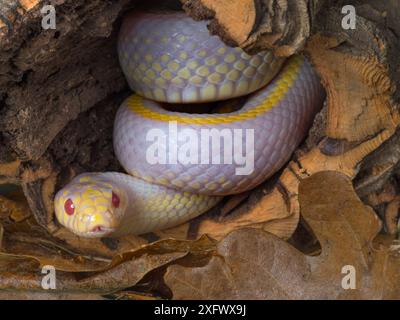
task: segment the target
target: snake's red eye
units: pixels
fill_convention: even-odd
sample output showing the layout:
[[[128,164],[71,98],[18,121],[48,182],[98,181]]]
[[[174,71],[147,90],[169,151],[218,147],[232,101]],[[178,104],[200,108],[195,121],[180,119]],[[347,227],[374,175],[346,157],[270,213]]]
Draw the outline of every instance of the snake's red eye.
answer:
[[[112,203],[115,208],[118,208],[120,204],[120,199],[118,195],[113,192],[112,193]]]
[[[73,215],[75,210],[75,207],[72,200],[70,199],[69,199],[65,202],[64,206],[65,212],[69,215]]]

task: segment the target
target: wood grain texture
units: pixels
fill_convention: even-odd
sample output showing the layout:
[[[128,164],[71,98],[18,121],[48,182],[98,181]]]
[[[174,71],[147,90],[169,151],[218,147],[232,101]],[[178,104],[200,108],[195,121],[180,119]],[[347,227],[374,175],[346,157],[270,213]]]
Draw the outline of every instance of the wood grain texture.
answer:
[[[182,0],[187,13],[196,19],[211,19],[210,28],[214,34],[217,34],[228,43],[235,44],[250,52],[271,49],[279,56],[289,56],[303,48],[307,39],[311,32],[312,22],[315,16],[325,2],[324,0],[301,0],[297,1],[277,0],[248,0],[244,1],[238,0],[233,1],[191,0]]]
[[[234,1],[230,0],[206,0],[202,2],[207,8],[215,12],[215,18],[231,37],[240,44],[245,42],[252,31],[256,22],[256,5],[255,0],[238,0]]]

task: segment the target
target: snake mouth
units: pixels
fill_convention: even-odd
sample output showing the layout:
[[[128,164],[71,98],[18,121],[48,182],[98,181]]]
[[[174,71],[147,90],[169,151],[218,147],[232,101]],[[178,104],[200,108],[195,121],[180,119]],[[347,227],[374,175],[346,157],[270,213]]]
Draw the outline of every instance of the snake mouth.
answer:
[[[110,234],[114,232],[116,230],[113,228],[106,227],[102,225],[96,225],[89,233],[90,235],[94,237],[102,237],[102,236]]]

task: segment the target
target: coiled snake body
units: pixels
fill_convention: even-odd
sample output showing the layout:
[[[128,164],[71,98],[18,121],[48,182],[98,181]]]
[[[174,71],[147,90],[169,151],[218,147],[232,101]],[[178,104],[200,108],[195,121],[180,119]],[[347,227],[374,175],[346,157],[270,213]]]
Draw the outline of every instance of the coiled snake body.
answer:
[[[129,174],[112,172],[83,174],[76,177],[55,196],[55,211],[59,222],[78,235],[89,237],[120,236],[128,233],[139,234],[175,226],[201,214],[217,204],[224,195],[239,193],[254,188],[282,167],[305,136],[315,114],[322,104],[324,92],[317,76],[306,59],[300,56],[295,56],[286,61],[276,58],[269,52],[263,52],[253,56],[248,55],[238,48],[230,48],[223,44],[218,37],[210,36],[204,22],[196,22],[181,13],[164,14],[136,12],[125,17],[120,34],[118,51],[121,65],[131,88],[137,93],[124,101],[117,114],[114,125],[114,147],[117,158]],[[197,114],[167,111],[161,103],[193,103],[215,101],[242,96],[252,92],[240,110],[225,113]]]

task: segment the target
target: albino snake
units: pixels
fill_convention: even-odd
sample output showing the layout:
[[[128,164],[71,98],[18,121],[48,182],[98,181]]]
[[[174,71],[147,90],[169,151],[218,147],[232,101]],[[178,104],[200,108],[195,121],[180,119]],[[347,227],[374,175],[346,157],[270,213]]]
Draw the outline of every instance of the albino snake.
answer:
[[[198,216],[217,204],[224,195],[235,194],[254,188],[280,169],[290,158],[292,153],[304,138],[315,115],[321,106],[324,98],[324,91],[317,76],[306,59],[301,56],[295,56],[286,61],[276,58],[269,52],[262,52],[250,57],[240,49],[226,46],[218,37],[209,35],[205,22],[196,22],[182,13],[163,13],[133,12],[125,18],[120,33],[118,49],[120,62],[131,89],[137,92],[121,105],[114,123],[114,147],[117,158],[128,174],[112,172],[80,174],[56,194],[55,210],[58,221],[74,233],[87,237],[121,236],[127,234],[141,234],[174,226]],[[216,101],[245,95],[251,93],[240,110],[225,113],[199,114],[174,112],[164,109],[165,103],[192,103]]]

